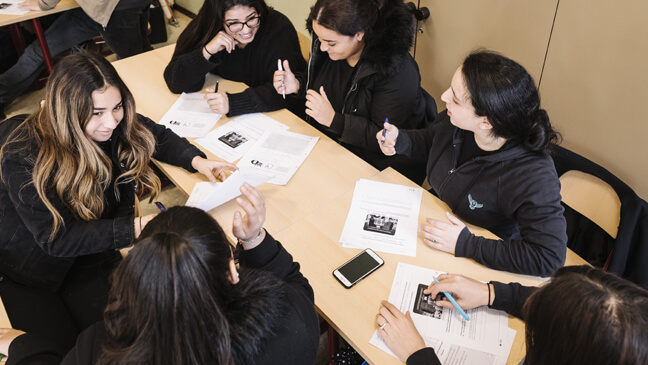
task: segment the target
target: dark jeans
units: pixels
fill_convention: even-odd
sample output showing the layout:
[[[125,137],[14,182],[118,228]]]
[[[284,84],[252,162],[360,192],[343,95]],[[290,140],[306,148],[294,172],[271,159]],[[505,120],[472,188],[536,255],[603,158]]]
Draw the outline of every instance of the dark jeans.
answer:
[[[147,25],[149,18],[149,5],[126,9],[117,8],[113,13],[105,29],[99,24],[93,20],[79,7],[65,12],[46,30],[45,35],[51,55],[55,56],[87,40],[100,35],[104,38],[107,44],[116,54],[118,58],[126,58],[152,49],[147,38]],[[34,41],[27,48],[16,64],[0,76],[0,106],[7,106],[27,89],[35,80],[45,67],[43,55],[38,42]]]
[[[0,294],[13,328],[38,335],[42,339],[55,346],[65,355],[74,345],[79,333],[96,322],[103,320],[103,312],[107,303],[110,287],[109,276],[121,260],[120,252],[111,252],[77,258],[58,291],[54,292],[48,289],[28,286],[15,282],[7,276],[0,273]]]

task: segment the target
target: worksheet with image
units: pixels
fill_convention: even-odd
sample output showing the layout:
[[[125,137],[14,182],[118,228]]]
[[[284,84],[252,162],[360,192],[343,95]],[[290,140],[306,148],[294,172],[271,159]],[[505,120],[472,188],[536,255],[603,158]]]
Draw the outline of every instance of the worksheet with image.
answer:
[[[246,182],[252,186],[257,187],[267,181],[270,177],[247,172],[235,171],[225,181],[216,183],[208,182],[200,182],[196,183],[189,198],[185,204],[187,206],[191,206],[208,211],[217,207],[241,195],[240,188]]]
[[[280,130],[267,131],[259,140],[241,159],[237,165],[242,172],[250,172],[271,177],[270,183],[278,185],[286,185],[290,179],[302,164],[313,149],[319,138]]]
[[[212,112],[204,97],[205,93],[182,93],[181,95],[162,118],[159,123],[174,131],[178,136],[189,138],[197,138],[202,137],[210,131],[221,116]]]
[[[438,297],[434,298],[422,292],[443,272],[402,263],[399,262],[390,293],[389,301],[404,313],[409,311],[416,327],[428,346],[434,347],[438,355],[443,354],[453,356],[460,352],[464,352],[471,357],[482,357],[490,360],[482,362],[466,362],[466,364],[477,363],[498,364],[503,357],[505,362],[508,357],[516,332],[508,327],[508,316],[505,312],[494,310],[484,306],[465,311],[471,320],[466,321],[457,310],[439,307],[434,304],[435,300],[440,300],[445,295],[441,292]],[[380,335],[380,331],[376,331],[370,341],[374,345],[384,350],[388,350]]]
[[[423,189],[362,179],[356,183],[352,202],[340,240],[343,247],[364,249],[369,247],[375,251],[412,256],[416,256],[418,219]]]
[[[29,12],[29,9],[21,9],[17,6],[21,3],[26,2],[23,0],[0,0],[0,15],[23,15]]]
[[[231,163],[242,157],[259,139],[266,132],[272,130],[287,130],[289,127],[261,113],[255,113],[238,117],[227,123],[215,129],[204,137],[196,140],[197,143],[224,160]]]

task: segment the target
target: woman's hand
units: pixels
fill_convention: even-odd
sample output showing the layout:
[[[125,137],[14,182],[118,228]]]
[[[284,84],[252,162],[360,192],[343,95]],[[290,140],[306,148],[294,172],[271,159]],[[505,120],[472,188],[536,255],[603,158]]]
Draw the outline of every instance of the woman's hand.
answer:
[[[219,93],[215,92],[211,89],[207,89],[204,98],[207,102],[210,108],[214,113],[219,114],[225,115],[225,114],[229,113],[229,102],[227,94],[223,92]]]
[[[149,215],[138,217],[134,217],[134,237],[137,238],[140,236],[144,228],[157,214],[149,214]]]
[[[448,212],[445,212],[449,222],[444,222],[428,218],[426,220],[429,225],[423,224],[420,225],[418,233],[422,235],[425,243],[431,247],[446,252],[454,254],[458,238],[461,232],[465,228],[465,224]]]
[[[383,300],[382,305],[376,318],[378,324],[380,328],[379,333],[387,345],[401,360],[405,361],[415,352],[426,347],[423,339],[415,327],[410,315],[409,311],[404,315],[400,310],[390,303]]]
[[[192,167],[204,175],[212,182],[217,182],[217,178],[223,182],[226,178],[225,170],[234,171],[238,170],[238,167],[236,165],[226,162],[222,161],[208,160],[199,156],[195,156],[192,161]]]
[[[424,294],[430,294],[432,298],[436,297],[439,292],[447,292],[451,293],[461,308],[465,310],[472,309],[481,306],[488,305],[489,293],[489,286],[485,283],[457,274],[443,274],[438,276],[439,283],[432,283],[424,292]],[[454,309],[453,305],[450,301],[444,300],[435,301],[435,305],[445,308]],[[490,297],[492,302],[494,299],[494,291],[492,291]]]
[[[247,243],[241,242],[245,250],[252,249],[262,242],[265,237],[265,230],[262,229],[266,216],[266,207],[263,195],[260,191],[245,182],[240,189],[245,199],[239,196],[236,200],[239,206],[247,213],[243,215],[238,211],[234,212],[233,225],[233,234],[240,240],[247,241]]]
[[[311,89],[307,91],[306,98],[306,114],[313,118],[319,123],[325,126],[330,127],[335,116],[335,112],[329,100],[328,99],[323,87],[320,87],[320,92]]]
[[[278,94],[281,94],[284,90],[286,95],[291,94],[296,94],[299,90],[300,85],[294,74],[291,70],[289,64],[288,60],[283,60],[283,67],[284,71],[276,70],[273,77],[273,85]]]
[[[208,61],[212,55],[221,51],[226,50],[229,54],[233,51],[238,43],[234,38],[229,35],[224,31],[220,31],[208,44],[203,47],[203,55]]]
[[[391,156],[396,154],[395,146],[397,138],[399,134],[398,128],[391,123],[385,122],[384,125],[384,129],[375,134],[380,148],[383,153],[388,156]]]
[[[8,328],[0,328],[0,354],[8,356],[9,354],[9,348],[13,340],[19,336],[25,333],[25,332],[19,330]]]

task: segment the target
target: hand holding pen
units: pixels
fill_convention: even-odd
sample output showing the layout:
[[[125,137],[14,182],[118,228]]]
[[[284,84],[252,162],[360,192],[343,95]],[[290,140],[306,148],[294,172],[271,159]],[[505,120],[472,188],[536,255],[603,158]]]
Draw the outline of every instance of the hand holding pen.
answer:
[[[397,127],[390,123],[388,118],[385,117],[384,128],[376,134],[377,141],[382,152],[387,156],[391,156],[396,154],[395,146],[399,131]]]
[[[454,294],[454,298],[457,305],[461,308],[467,310],[481,306],[488,305],[490,300],[491,305],[495,298],[493,286],[459,274],[441,274],[438,279],[439,283],[432,283],[423,293],[428,294],[435,298],[439,292]],[[456,308],[449,299],[436,301],[435,305],[449,309]]]
[[[278,68],[275,72],[273,76],[273,86],[278,94],[287,95],[299,92],[300,85],[294,74],[291,70],[288,60],[278,60]]]
[[[208,104],[210,108],[214,113],[223,115],[229,113],[229,102],[227,94],[218,92],[219,88],[219,81],[217,80],[213,89],[206,89],[206,93],[204,97]]]

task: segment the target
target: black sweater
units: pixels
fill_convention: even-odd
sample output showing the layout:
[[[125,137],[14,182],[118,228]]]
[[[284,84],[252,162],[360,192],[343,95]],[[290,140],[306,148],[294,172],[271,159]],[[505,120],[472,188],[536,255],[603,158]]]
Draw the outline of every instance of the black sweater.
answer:
[[[280,12],[270,9],[267,17],[261,19],[261,23],[253,41],[242,48],[237,48],[229,54],[224,50],[215,54],[207,61],[202,54],[203,45],[198,45],[187,53],[174,55],[164,72],[165,81],[170,90],[175,93],[201,91],[205,81],[205,75],[210,72],[229,80],[246,83],[250,88],[240,93],[228,94],[229,104],[229,117],[254,112],[267,112],[287,108],[299,115],[304,115],[304,105],[296,97],[287,95],[285,100],[273,87],[272,80],[279,59],[289,61],[292,72],[303,72],[307,67],[302,55],[296,31],[291,22]]]
[[[396,145],[396,151],[409,156],[428,157],[427,168],[428,182],[440,199],[444,201],[457,216],[471,224],[488,229],[502,239],[489,239],[472,234],[467,228],[460,233],[455,250],[456,257],[468,257],[491,268],[530,275],[551,276],[556,269],[564,265],[566,254],[566,223],[561,205],[560,182],[551,158],[528,150],[520,143],[508,141],[498,152],[472,159],[459,166],[457,162],[464,138],[465,131],[453,126],[445,112],[438,115],[440,120],[424,130],[400,130]]]

